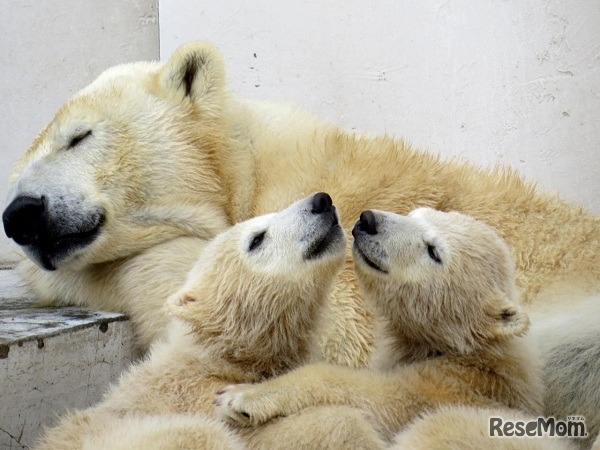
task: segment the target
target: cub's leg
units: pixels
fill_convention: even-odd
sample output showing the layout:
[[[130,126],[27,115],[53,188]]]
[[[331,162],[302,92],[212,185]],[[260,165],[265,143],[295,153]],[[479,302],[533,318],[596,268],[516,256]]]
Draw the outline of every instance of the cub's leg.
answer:
[[[324,312],[323,322],[325,326],[324,333],[320,346],[325,361],[339,365],[358,368],[368,366],[374,341],[374,316],[360,295],[358,282],[351,260],[347,259],[344,267],[340,273],[329,296],[329,303]]]
[[[275,417],[289,416],[311,406],[321,406],[344,405],[367,411],[373,416],[378,431],[384,439],[390,441],[397,431],[422,411],[439,403],[433,396],[419,393],[417,387],[422,381],[415,371],[404,371],[400,374],[391,375],[324,364],[314,364],[305,366],[280,377],[258,384],[231,385],[227,387],[217,397],[216,401],[219,417],[235,425],[248,427],[262,424]]]
[[[79,450],[84,448],[84,443],[86,439],[92,436],[98,436],[110,429],[111,425],[117,422],[118,418],[112,414],[100,412],[93,409],[80,412],[74,413],[68,413],[62,416],[58,425],[50,429],[46,429],[36,447],[37,450]]]
[[[128,416],[115,418],[110,428],[100,436],[85,436],[83,450],[107,449],[121,450],[142,449],[170,450],[191,449],[220,450],[241,450],[245,447],[233,431],[228,429],[224,424],[200,415],[157,415],[153,416]]]
[[[344,450],[353,449],[377,450],[385,448],[385,444],[373,426],[370,415],[358,409],[344,406],[333,406],[329,407],[312,407],[290,416],[277,419],[255,429],[241,429],[246,441],[251,448],[262,449],[287,449],[291,448]]]
[[[94,412],[84,412],[66,417],[62,420],[61,426],[48,431],[37,448],[41,450],[91,450],[110,449],[119,450],[154,449],[167,450],[188,449],[235,450],[246,448],[235,433],[223,424],[204,416],[191,414],[155,415],[124,415]]]

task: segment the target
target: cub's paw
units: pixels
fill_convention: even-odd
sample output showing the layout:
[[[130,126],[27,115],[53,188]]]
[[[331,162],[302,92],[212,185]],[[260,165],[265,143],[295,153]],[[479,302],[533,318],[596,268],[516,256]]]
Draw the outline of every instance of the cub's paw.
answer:
[[[214,402],[217,408],[217,415],[223,420],[233,425],[244,427],[256,426],[264,423],[276,415],[275,413],[269,412],[264,400],[261,399],[257,386],[250,384],[240,384],[236,385],[230,385],[218,392]]]

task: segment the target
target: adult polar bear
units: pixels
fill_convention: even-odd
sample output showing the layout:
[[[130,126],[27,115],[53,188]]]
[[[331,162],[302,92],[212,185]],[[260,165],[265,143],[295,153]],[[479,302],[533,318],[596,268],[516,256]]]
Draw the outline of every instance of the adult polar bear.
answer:
[[[82,304],[97,308],[123,311],[131,316],[143,347],[162,333],[167,320],[161,307],[166,297],[182,284],[205,241],[227,226],[247,218],[278,210],[314,191],[329,191],[340,208],[344,227],[349,228],[360,212],[371,207],[403,214],[420,206],[464,212],[493,225],[513,249],[518,269],[518,282],[528,303],[566,290],[572,302],[575,295],[597,294],[600,277],[600,219],[554,197],[539,192],[508,169],[483,170],[412,150],[402,142],[386,137],[368,137],[345,133],[334,126],[322,123],[289,107],[236,99],[225,90],[224,66],[218,51],[207,43],[190,43],[179,48],[166,63],[139,63],[114,67],[68,101],[18,162],[11,177],[9,204],[3,216],[5,229],[35,263],[22,262],[23,273],[42,300]],[[333,327],[324,343],[325,356],[331,361],[349,365],[366,364],[373,336],[370,312],[360,298],[350,258],[332,294]]]

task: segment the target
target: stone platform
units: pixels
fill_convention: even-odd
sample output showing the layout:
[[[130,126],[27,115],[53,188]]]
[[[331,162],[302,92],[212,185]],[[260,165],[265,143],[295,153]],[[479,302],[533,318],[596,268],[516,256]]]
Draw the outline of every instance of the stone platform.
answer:
[[[13,270],[0,270],[0,449],[26,449],[32,446],[44,426],[52,425],[67,410],[86,408],[99,401],[109,385],[133,359],[132,332],[130,323],[123,314],[93,311],[78,307],[36,308],[34,298]]]

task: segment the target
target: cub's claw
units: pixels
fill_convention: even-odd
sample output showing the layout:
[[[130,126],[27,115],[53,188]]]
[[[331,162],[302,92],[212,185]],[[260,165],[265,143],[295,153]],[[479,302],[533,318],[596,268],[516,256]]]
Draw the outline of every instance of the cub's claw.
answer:
[[[247,427],[256,426],[267,421],[269,418],[262,418],[252,400],[254,398],[253,394],[256,389],[253,385],[247,384],[241,384],[239,385],[230,385],[218,392],[214,403],[217,408],[217,415],[223,420],[235,426]]]

